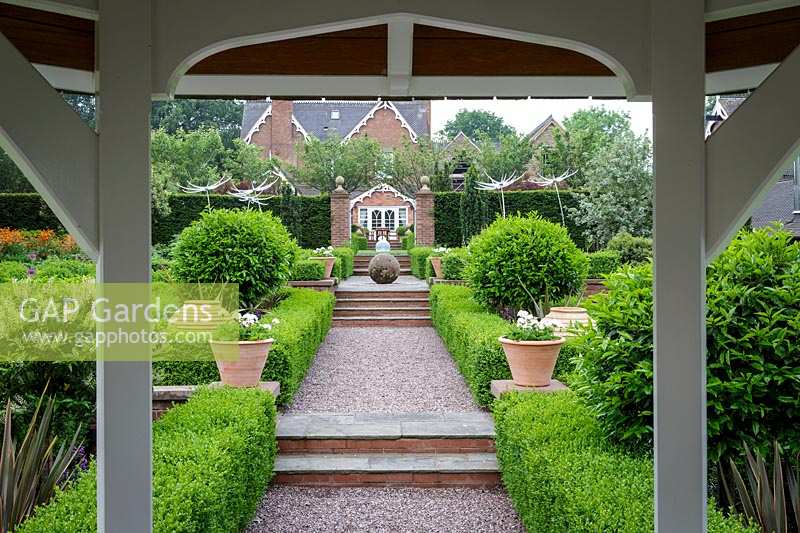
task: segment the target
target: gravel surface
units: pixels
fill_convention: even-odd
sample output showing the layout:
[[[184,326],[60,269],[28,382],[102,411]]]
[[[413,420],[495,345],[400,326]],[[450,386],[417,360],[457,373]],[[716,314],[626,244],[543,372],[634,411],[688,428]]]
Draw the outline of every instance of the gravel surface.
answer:
[[[247,533],[288,532],[443,532],[454,533],[525,532],[505,491],[500,488],[489,489],[469,488],[309,488],[272,485],[265,495]]]
[[[464,381],[434,328],[421,327],[411,328],[372,328],[332,328],[320,349],[313,364],[287,413],[334,413],[345,414],[362,412],[383,413],[443,412],[479,411]]]

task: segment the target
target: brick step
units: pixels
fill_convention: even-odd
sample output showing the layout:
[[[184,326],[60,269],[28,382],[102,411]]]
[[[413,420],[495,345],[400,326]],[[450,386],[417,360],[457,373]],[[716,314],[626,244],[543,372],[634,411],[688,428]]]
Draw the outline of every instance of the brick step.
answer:
[[[368,316],[373,318],[378,317],[423,317],[430,318],[430,307],[406,308],[378,307],[345,308],[338,306],[334,310],[333,318],[348,317],[363,317]]]
[[[495,434],[492,416],[484,412],[456,413],[423,413],[402,414],[358,413],[350,415],[324,414],[284,414],[279,417],[276,429],[280,454],[314,453],[491,453],[495,451],[494,442]]]
[[[351,299],[339,299],[336,304],[336,308],[343,309],[352,309],[378,307],[387,307],[408,309],[421,308],[429,308],[429,298],[353,298]]]
[[[386,317],[359,316],[353,317],[334,317],[332,325],[335,327],[432,327],[432,322],[429,316],[408,316]]]
[[[337,300],[348,300],[370,298],[389,300],[400,298],[423,298],[428,299],[429,295],[429,290],[416,290],[400,291],[394,290],[376,291],[342,290],[337,290],[335,294]]]
[[[371,257],[367,260],[354,260],[354,266],[364,268],[368,267],[370,262],[372,258]],[[402,269],[403,268],[410,268],[410,261],[406,256],[405,261],[401,258],[396,257]]]
[[[278,455],[275,464],[275,483],[306,486],[413,486],[422,487],[445,486],[478,486],[485,487],[499,485],[500,479],[495,453],[458,453],[454,454],[424,453],[358,453],[354,454],[296,454]]]

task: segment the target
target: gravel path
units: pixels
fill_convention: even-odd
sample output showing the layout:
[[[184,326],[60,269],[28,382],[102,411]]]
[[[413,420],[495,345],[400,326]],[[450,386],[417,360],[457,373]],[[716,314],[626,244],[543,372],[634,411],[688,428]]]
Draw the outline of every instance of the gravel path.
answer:
[[[309,488],[272,485],[263,498],[256,516],[246,533],[291,532],[437,532],[458,533],[525,532],[504,489],[450,488]]]
[[[414,328],[332,328],[320,349],[313,364],[287,413],[334,413],[345,414],[361,412],[385,413],[440,412],[479,411],[464,381],[439,337],[433,328],[418,327]]]

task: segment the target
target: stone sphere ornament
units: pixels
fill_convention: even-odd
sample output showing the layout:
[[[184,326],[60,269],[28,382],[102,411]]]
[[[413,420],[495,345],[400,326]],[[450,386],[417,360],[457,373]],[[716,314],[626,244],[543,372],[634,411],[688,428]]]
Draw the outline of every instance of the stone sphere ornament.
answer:
[[[389,252],[391,249],[391,245],[385,237],[381,236],[376,243],[375,248],[376,252]]]
[[[373,257],[369,264],[368,270],[371,279],[378,284],[391,284],[398,278],[400,271],[400,265],[398,261],[393,255],[385,253],[380,253]]]

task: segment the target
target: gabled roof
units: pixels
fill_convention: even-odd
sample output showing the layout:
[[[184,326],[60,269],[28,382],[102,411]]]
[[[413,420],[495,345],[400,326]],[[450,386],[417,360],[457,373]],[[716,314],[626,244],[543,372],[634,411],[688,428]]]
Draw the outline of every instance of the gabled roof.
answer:
[[[450,141],[444,146],[444,151],[448,151],[451,147],[455,145],[467,143],[473,147],[477,150],[479,150],[478,145],[462,131],[459,131],[457,135]]]
[[[243,111],[243,122],[241,132],[241,136],[247,144],[251,142],[252,137],[265,122],[267,117],[271,116],[272,107],[271,102],[253,102],[254,106],[246,105]],[[246,130],[245,124],[249,124]]]
[[[562,125],[558,121],[557,122],[551,114],[546,119],[536,126],[532,131],[528,133],[526,137],[533,143],[537,141],[546,130],[550,127],[555,127],[562,131],[565,131]]]
[[[377,111],[376,107],[385,106],[399,115],[398,120],[413,133],[414,138],[423,135],[430,135],[429,118],[430,107],[428,101],[378,102],[371,100],[301,100],[293,102],[293,124],[307,138],[312,135],[323,140],[335,134],[344,139],[371,113]],[[257,123],[271,102],[266,101],[251,101],[245,103],[241,131],[241,138],[246,139]],[[334,110],[339,112],[339,119],[331,118]]]
[[[414,199],[403,194],[393,187],[385,183],[381,183],[359,194],[350,200],[350,208],[352,209],[355,205],[376,192],[390,192],[403,201],[408,202],[414,207],[416,207],[416,203]]]
[[[396,105],[389,101],[381,101],[374,105],[368,112],[350,131],[343,139],[347,141],[359,132],[361,128],[365,126],[368,121],[373,118],[376,112],[383,109],[387,109],[395,113],[395,117],[408,132],[412,142],[416,143],[418,135],[411,125],[406,120]]]

